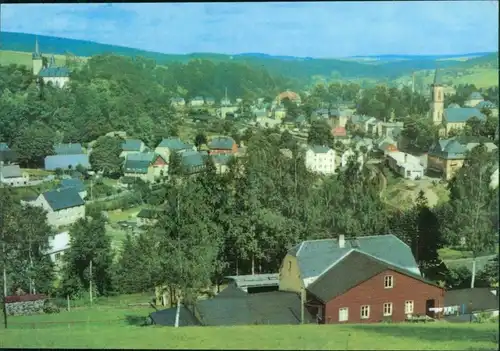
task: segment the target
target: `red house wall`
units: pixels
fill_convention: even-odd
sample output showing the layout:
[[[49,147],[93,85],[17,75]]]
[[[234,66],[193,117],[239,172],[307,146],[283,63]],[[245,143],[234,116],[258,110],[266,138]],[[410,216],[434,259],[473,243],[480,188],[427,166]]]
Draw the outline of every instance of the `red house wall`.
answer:
[[[435,307],[443,307],[444,301],[444,290],[438,287],[423,282],[408,276],[389,270],[375,276],[351,289],[344,294],[333,299],[325,304],[324,319],[325,323],[370,323],[379,322],[387,318],[383,316],[383,304],[390,302],[393,304],[391,320],[395,322],[401,322],[405,320],[405,301],[410,300],[414,300],[414,308],[413,315],[417,314],[422,315],[426,315],[426,300],[435,299]],[[339,322],[339,308],[348,307],[348,321],[343,322]],[[361,319],[361,305],[370,305],[370,313],[368,319]],[[384,277],[387,275],[393,275],[393,288],[384,289]]]
[[[154,160],[153,166],[162,166],[167,165],[167,162],[160,156],[158,156],[155,161]]]
[[[210,152],[211,155],[224,154],[236,154],[238,151],[238,147],[236,143],[233,143],[232,148],[230,149],[211,149]]]

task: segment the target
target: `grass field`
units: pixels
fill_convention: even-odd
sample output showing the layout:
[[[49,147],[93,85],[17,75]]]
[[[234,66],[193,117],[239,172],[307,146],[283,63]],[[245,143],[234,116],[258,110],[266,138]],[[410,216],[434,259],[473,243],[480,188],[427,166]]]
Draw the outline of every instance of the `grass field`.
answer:
[[[13,64],[24,65],[30,68],[32,67],[32,53],[1,50],[0,51],[0,65],[8,65]],[[54,55],[56,63],[56,65],[64,65],[66,61],[65,55]]]
[[[127,220],[135,218],[135,214],[136,215],[146,206],[137,206],[139,207],[134,207],[129,209],[123,210],[108,211],[108,214],[110,222],[115,222]]]
[[[67,325],[60,324],[49,327],[30,330],[14,328],[0,331],[0,347],[9,348],[135,348],[162,349],[166,348],[215,349],[321,349],[338,350],[359,349],[382,350],[496,350],[498,346],[498,330],[496,324],[454,324],[441,323],[417,325],[413,324],[343,325],[263,326],[213,327],[185,327],[181,328],[163,327],[139,327],[123,321],[114,323],[94,323]],[[112,313],[103,312],[103,317],[111,317]],[[132,322],[134,318],[130,316],[127,321]],[[122,311],[124,316],[129,312]]]

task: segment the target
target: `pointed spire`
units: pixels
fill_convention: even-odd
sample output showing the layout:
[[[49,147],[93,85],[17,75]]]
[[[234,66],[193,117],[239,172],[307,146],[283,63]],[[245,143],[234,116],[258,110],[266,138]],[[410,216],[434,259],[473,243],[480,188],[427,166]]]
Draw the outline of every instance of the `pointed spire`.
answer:
[[[435,74],[434,78],[433,85],[442,85],[442,75],[440,70],[438,66],[436,66]]]
[[[35,54],[38,55],[39,55],[39,48],[38,37],[36,37],[35,40]]]
[[[53,54],[50,59],[50,66],[55,66],[55,57]]]

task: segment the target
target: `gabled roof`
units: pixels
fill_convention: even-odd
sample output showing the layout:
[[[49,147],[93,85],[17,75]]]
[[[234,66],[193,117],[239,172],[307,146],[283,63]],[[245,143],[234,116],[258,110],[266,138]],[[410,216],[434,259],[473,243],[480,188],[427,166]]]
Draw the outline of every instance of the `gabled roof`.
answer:
[[[326,146],[312,145],[313,146],[308,146],[308,149],[312,151],[313,153],[318,154],[323,153],[327,153],[332,149]]]
[[[211,149],[228,150],[232,150],[232,148],[235,142],[233,138],[225,136],[219,136],[221,137],[216,137],[212,138],[208,145],[209,148]]]
[[[63,189],[58,189],[50,191],[43,193],[43,196],[51,208],[55,211],[57,211],[78,206],[82,206],[85,204],[84,202],[78,193],[74,188],[67,188]]]
[[[0,166],[0,176],[4,178],[15,178],[22,177],[22,172],[19,166],[20,165],[2,165],[4,166]]]
[[[480,101],[475,107],[475,108],[480,109],[484,108],[489,109],[495,109],[496,107],[496,106],[493,102],[489,101]]]
[[[306,289],[323,302],[331,301],[332,299],[345,293],[352,288],[389,269],[429,284],[434,284],[425,280],[421,275],[407,270],[376,258],[356,249],[351,249],[348,253],[339,260],[339,262],[332,266]]]
[[[86,168],[90,168],[89,158],[87,154],[73,154],[71,155],[52,155],[45,157],[44,162],[46,170],[54,170],[58,168],[64,169],[68,169],[70,165],[74,170],[78,164]]]
[[[68,68],[64,67],[57,67],[54,66],[50,67],[44,68],[40,71],[39,76],[42,77],[48,77],[46,78],[55,77],[68,77],[70,76],[70,72]]]
[[[448,123],[463,123],[467,122],[470,118],[476,117],[480,120],[484,120],[486,118],[484,114],[481,113],[478,109],[474,108],[447,108],[444,112],[444,117]]]
[[[464,159],[466,154],[467,150],[466,146],[460,142],[455,138],[440,140],[432,146],[427,155],[448,159]]]
[[[78,192],[82,192],[86,190],[84,183],[79,179],[75,178],[70,178],[72,179],[62,179],[59,187],[64,189],[65,188],[73,188]]]
[[[154,312],[149,315],[154,324],[164,326],[175,326],[175,323],[177,311],[177,307],[170,308]],[[179,319],[179,327],[188,326],[199,326],[200,324],[194,315],[184,306],[180,306]]]
[[[358,237],[356,241],[345,239],[345,244],[343,248],[339,248],[338,239],[329,239],[305,241],[296,247],[287,252],[297,258],[302,279],[317,277],[328,269],[332,265],[339,260],[351,250],[355,248],[359,251],[363,252],[401,268],[420,275],[419,269],[410,248],[402,241],[392,234],[384,235]]]
[[[122,150],[125,151],[141,151],[141,147],[144,143],[141,140],[137,139],[126,139],[122,144]]]
[[[447,108],[449,109],[450,108],[461,108],[460,105],[459,105],[456,103],[452,103],[450,104],[449,104]]]
[[[188,172],[197,167],[201,167],[205,165],[205,159],[209,155],[205,152],[201,151],[186,151],[181,154],[181,161],[182,165]]]
[[[148,152],[144,153],[138,153],[127,155],[124,165],[124,169],[126,173],[137,173],[144,174],[148,172],[148,168],[151,164],[158,157],[162,157],[152,152]]]
[[[56,155],[70,155],[83,154],[83,149],[81,144],[79,143],[62,143],[54,145],[54,151]]]
[[[157,147],[161,147],[170,149],[171,150],[177,150],[175,151],[183,150],[187,150],[192,149],[192,145],[185,143],[178,137],[171,137],[167,138],[164,138]]]
[[[467,288],[465,289],[461,289],[446,291],[444,299],[444,303],[445,307],[450,306],[459,306],[466,305],[467,309],[472,301],[472,311],[467,311],[470,313],[473,311],[499,310],[499,298],[491,292],[495,290],[495,288]]]

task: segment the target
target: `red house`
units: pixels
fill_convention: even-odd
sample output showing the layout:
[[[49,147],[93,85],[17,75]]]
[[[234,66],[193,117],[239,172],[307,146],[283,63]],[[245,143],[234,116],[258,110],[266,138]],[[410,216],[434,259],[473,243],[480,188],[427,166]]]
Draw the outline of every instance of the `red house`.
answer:
[[[344,138],[347,137],[347,132],[345,128],[343,127],[335,127],[337,128],[333,128],[331,132],[334,137]]]
[[[215,137],[209,142],[208,146],[209,150],[209,154],[213,155],[220,154],[236,154],[238,151],[238,147],[236,143],[233,138],[225,136],[221,136],[219,137]]]
[[[295,281],[292,265],[295,257],[300,279],[305,290],[305,307],[310,314],[317,316],[318,322],[324,324],[343,323],[370,323],[386,321],[403,322],[410,316],[422,316],[437,317],[432,309],[444,306],[444,289],[422,277],[409,247],[393,235],[368,236],[348,241],[341,235],[338,240],[334,239],[307,241],[290,250],[285,260],[289,260],[289,264],[284,263],[283,267],[288,267],[290,272],[282,272],[280,279]],[[290,290],[291,285],[280,281],[280,290]]]

